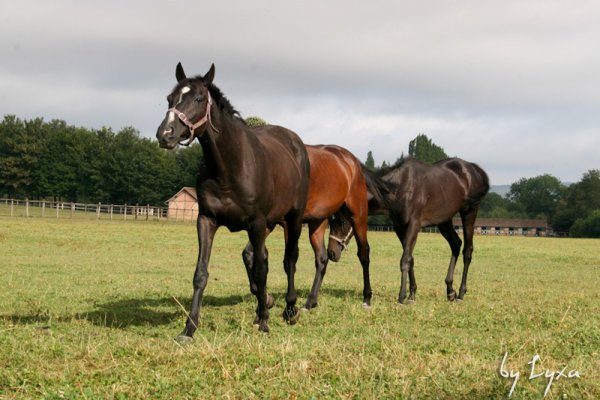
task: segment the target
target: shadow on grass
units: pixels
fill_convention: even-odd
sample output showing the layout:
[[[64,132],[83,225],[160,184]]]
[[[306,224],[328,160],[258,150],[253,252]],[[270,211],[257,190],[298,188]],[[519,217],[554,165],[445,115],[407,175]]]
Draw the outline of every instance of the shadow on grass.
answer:
[[[86,312],[79,312],[72,315],[54,315],[47,311],[37,311],[30,314],[16,315],[0,315],[0,319],[8,319],[12,324],[33,325],[42,325],[54,322],[70,322],[74,320],[84,320],[98,326],[125,328],[132,326],[165,325],[181,319],[187,311],[191,303],[191,298],[178,299],[186,310],[182,309],[172,297],[165,297],[161,298],[139,298],[119,299],[114,301],[96,304],[93,310]],[[203,307],[222,307],[233,306],[252,299],[251,295],[232,295],[223,297],[209,296],[203,296]]]
[[[70,315],[55,315],[48,311],[37,310],[30,314],[16,315],[0,315],[0,319],[6,319],[17,325],[46,325],[52,322],[70,322],[76,320],[87,321],[97,326],[125,329],[134,326],[148,326],[167,325],[181,320],[189,310],[191,303],[191,298],[177,299],[185,309],[184,311],[173,297],[166,297],[158,298],[152,297],[150,298],[134,298],[120,299],[95,305],[93,310],[86,312],[80,312]],[[202,306],[207,309],[234,306],[244,302],[250,302],[254,308],[255,297],[250,294],[242,295],[216,296],[203,296]],[[329,289],[323,288],[320,298],[324,296],[339,298],[356,298],[356,301],[361,301],[363,295],[357,290],[333,288]],[[285,304],[285,292],[277,291],[272,293],[276,300],[275,308],[283,308]],[[310,290],[298,290],[298,306],[302,306]]]

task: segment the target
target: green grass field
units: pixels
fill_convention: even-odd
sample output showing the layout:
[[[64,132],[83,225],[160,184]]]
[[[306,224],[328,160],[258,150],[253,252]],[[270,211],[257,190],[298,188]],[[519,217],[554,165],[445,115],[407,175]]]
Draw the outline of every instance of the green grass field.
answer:
[[[400,244],[392,233],[370,233],[373,306],[369,311],[362,308],[362,276],[354,245],[339,263],[329,265],[318,308],[302,315],[298,325],[287,326],[281,319],[286,283],[282,265],[282,233],[278,229],[268,240],[270,259],[269,289],[278,300],[271,314],[269,335],[258,333],[252,325],[256,300],[250,294],[240,254],[246,241],[245,235],[219,230],[215,241],[200,324],[193,343],[182,347],[174,339],[184,327],[185,313],[177,302],[189,307],[192,277],[197,255],[195,225],[187,223],[108,221],[1,217],[0,228],[0,398],[150,398],[154,399],[197,398],[369,398],[460,399],[507,398],[514,379],[501,377],[500,364],[507,351],[506,370],[520,373],[511,398],[542,399],[549,381],[543,375],[530,380],[531,360],[538,355],[533,374],[565,370],[551,385],[545,398],[600,399],[600,241],[544,238],[476,237],[468,291],[463,304],[447,302],[444,281],[450,252],[441,235],[420,234],[415,253],[415,268],[418,285],[417,302],[412,306],[398,306]],[[302,304],[308,293],[315,268],[306,232],[302,238],[296,282]]]

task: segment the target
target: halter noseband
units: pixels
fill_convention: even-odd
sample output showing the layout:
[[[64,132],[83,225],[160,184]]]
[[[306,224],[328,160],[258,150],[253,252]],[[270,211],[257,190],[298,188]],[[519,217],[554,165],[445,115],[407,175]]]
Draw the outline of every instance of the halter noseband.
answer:
[[[329,237],[329,238],[334,240],[339,243],[342,247],[342,250],[345,250],[347,247],[350,239],[353,233],[353,229],[351,226],[350,229],[347,235],[342,239],[330,234]]]
[[[171,107],[167,112],[172,112],[176,114],[182,123],[187,126],[190,132],[190,136],[188,140],[184,145],[188,146],[192,143],[195,138],[194,131],[203,125],[208,121],[211,127],[217,132],[219,132],[215,127],[212,122],[210,113],[212,104],[212,98],[209,91],[207,91],[207,101],[206,112],[204,116],[198,122],[194,123],[181,111],[175,108],[176,107]]]

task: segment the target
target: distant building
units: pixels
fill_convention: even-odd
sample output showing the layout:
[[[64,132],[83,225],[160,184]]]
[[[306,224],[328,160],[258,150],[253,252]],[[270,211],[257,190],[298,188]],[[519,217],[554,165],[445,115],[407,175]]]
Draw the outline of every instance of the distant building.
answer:
[[[180,221],[196,221],[198,214],[198,206],[196,189],[192,187],[184,187],[168,200],[165,202],[168,206],[168,212],[167,217],[169,220]]]
[[[475,225],[475,233],[485,235],[526,236],[547,236],[551,234],[551,230],[546,220],[540,219],[511,219],[489,218],[477,218]],[[462,234],[462,224],[460,218],[453,218],[453,224],[456,231]]]

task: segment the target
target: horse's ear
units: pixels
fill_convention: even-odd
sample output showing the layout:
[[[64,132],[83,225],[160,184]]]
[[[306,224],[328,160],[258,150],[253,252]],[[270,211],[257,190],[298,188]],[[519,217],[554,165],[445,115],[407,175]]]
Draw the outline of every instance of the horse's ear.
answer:
[[[213,63],[208,71],[203,78],[203,82],[207,85],[211,84],[213,81],[215,74],[215,68],[214,63]]]
[[[186,77],[185,73],[181,64],[181,62],[180,61],[177,65],[176,70],[176,78],[178,82],[182,82],[181,81],[186,79]]]

